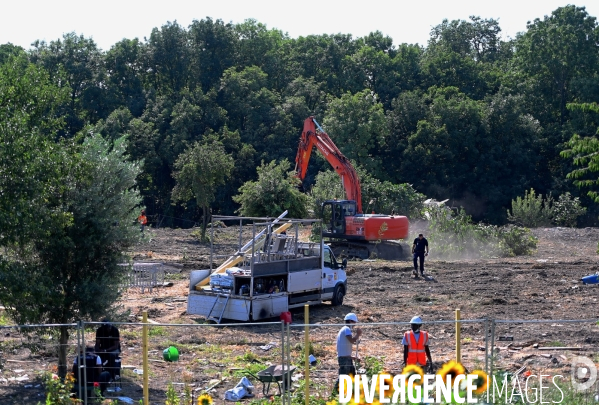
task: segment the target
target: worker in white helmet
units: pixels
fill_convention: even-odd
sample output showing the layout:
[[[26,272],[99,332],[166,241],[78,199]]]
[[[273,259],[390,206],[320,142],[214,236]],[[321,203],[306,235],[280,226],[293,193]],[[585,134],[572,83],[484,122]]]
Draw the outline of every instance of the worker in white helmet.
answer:
[[[410,320],[411,327],[410,331],[405,332],[402,343],[404,347],[404,365],[418,365],[423,368],[427,366],[427,358],[428,360],[428,371],[432,373],[433,363],[429,347],[429,336],[428,332],[419,330],[423,324],[421,317],[415,316]]]
[[[358,319],[355,313],[350,313],[345,316],[344,320],[346,325],[341,328],[337,336],[337,349],[339,369],[339,375],[356,375],[356,370],[353,361],[358,359],[352,355],[352,345],[358,342],[362,334],[362,329],[358,327],[353,327],[354,324],[358,323]]]

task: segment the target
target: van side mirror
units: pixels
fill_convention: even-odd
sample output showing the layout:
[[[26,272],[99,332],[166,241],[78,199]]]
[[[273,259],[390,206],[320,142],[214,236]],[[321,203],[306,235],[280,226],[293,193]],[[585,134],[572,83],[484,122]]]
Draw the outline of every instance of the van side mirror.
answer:
[[[344,270],[347,266],[347,260],[345,257],[342,261],[342,267]]]

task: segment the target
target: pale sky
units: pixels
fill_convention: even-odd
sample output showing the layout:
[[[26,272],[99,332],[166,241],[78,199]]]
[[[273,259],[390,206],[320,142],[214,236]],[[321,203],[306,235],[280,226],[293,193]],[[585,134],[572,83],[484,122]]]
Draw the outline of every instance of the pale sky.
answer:
[[[599,17],[599,0],[582,0],[575,2],[552,0],[502,0],[498,1],[480,0],[458,0],[454,1],[430,0],[345,1],[309,0],[298,1],[248,0],[190,0],[186,1],[174,0],[160,1],[119,0],[86,1],[78,0],[37,0],[27,1],[1,0],[0,17],[0,44],[11,43],[29,49],[31,43],[37,39],[49,41],[61,38],[64,33],[72,32],[93,38],[101,49],[106,50],[123,38],[131,39],[149,37],[152,28],[162,26],[168,21],[176,21],[185,28],[195,19],[200,20],[206,17],[236,23],[252,17],[270,28],[277,28],[295,38],[312,34],[350,33],[355,39],[377,30],[393,38],[394,44],[415,43],[426,45],[432,27],[441,23],[443,19],[467,19],[470,15],[498,19],[504,39],[515,37],[517,33],[526,30],[526,22],[549,15],[557,8],[569,4],[584,6],[591,16]]]

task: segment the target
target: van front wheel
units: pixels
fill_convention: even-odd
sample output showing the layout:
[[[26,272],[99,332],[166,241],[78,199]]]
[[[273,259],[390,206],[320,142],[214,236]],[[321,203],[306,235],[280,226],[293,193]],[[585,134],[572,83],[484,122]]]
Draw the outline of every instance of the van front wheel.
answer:
[[[344,287],[341,285],[339,285],[335,287],[335,288],[332,299],[332,305],[334,306],[338,306],[343,304],[343,301],[345,293]]]

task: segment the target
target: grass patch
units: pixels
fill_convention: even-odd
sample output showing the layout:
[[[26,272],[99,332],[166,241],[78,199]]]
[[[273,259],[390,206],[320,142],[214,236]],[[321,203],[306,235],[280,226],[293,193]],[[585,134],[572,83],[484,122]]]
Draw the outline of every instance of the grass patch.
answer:
[[[163,326],[153,326],[155,327],[150,327],[148,333],[149,337],[165,336],[167,333],[166,328]]]
[[[247,377],[250,375],[257,375],[258,373],[266,368],[263,364],[257,363],[248,363],[243,369],[234,371],[233,374],[235,377],[240,378],[245,376]]]

